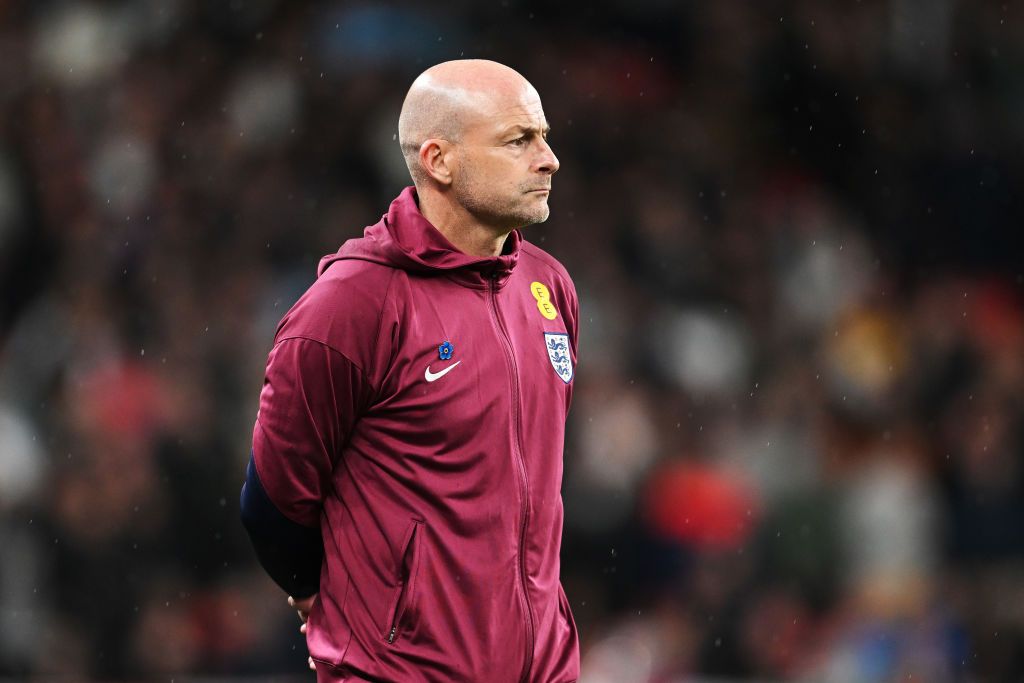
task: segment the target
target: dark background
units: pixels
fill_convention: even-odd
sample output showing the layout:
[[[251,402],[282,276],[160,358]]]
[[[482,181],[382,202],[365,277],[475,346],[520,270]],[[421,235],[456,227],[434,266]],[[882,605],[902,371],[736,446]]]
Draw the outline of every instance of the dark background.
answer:
[[[412,78],[432,63],[458,57],[495,58],[521,71],[541,92],[561,168],[553,184],[551,220],[524,233],[566,264],[581,294],[582,339],[566,455],[563,580],[583,638],[584,683],[667,682],[698,679],[852,681],[1024,681],[1024,305],[1022,180],[1024,176],[1024,5],[1019,2],[900,0],[838,3],[634,0],[600,4],[517,2],[384,3],[146,0],[139,2],[0,2],[0,676],[110,680],[302,674],[306,657],[294,614],[257,567],[238,521],[237,504],[264,365],[276,322],[314,277],[317,259],[377,220],[408,180],[395,137],[399,107]]]

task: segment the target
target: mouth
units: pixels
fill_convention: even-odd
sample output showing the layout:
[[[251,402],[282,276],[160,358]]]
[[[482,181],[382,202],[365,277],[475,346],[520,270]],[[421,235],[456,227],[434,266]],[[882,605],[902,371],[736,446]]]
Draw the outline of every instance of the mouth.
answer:
[[[548,193],[550,192],[550,188],[539,188],[537,189],[531,190],[528,192],[533,193],[540,193],[538,192]]]

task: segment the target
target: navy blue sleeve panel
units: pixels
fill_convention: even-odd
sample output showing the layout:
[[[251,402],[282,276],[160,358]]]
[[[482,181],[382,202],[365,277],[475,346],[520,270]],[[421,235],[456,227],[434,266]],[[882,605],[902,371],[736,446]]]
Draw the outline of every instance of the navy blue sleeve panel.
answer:
[[[320,575],[324,552],[320,529],[303,526],[290,520],[280,512],[267,495],[251,456],[247,469],[246,481],[243,485],[240,498],[241,518],[251,540],[260,564],[272,579],[291,596],[297,599],[308,597],[319,591]]]

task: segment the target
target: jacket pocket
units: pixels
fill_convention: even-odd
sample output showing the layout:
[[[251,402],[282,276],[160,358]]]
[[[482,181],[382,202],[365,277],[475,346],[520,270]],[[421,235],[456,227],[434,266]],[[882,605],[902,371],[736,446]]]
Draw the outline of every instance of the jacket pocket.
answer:
[[[415,596],[418,562],[420,554],[418,550],[419,544],[420,528],[423,522],[415,519],[411,521],[402,546],[402,556],[396,572],[397,587],[390,602],[387,619],[387,629],[384,635],[386,642],[390,644],[396,642],[403,624],[403,620]]]

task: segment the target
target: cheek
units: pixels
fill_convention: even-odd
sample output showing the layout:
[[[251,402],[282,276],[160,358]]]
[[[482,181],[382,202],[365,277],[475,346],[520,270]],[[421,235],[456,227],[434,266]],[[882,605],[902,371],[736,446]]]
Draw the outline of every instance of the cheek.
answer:
[[[489,155],[481,159],[478,168],[481,174],[493,180],[499,178],[504,175],[504,171],[505,165],[504,160]]]
[[[475,197],[491,197],[496,199],[507,195],[521,186],[524,174],[519,160],[509,155],[499,152],[475,154],[466,155],[461,161],[460,166],[461,186]]]
[[[481,175],[487,177],[490,182],[499,184],[515,180],[519,173],[519,161],[513,155],[505,153],[504,150],[497,150],[492,153],[481,155],[474,165]]]

